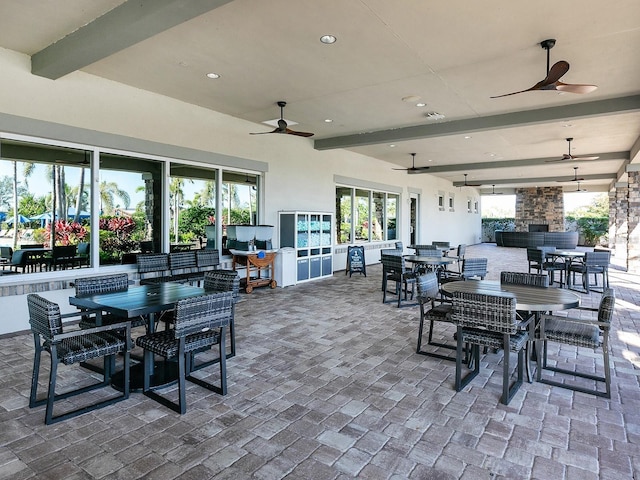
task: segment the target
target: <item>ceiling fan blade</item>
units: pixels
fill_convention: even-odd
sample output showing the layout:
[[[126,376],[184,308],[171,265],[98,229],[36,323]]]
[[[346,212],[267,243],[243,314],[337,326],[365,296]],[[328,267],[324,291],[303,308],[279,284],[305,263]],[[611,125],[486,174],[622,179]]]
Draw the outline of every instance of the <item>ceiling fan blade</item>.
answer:
[[[574,182],[584,181],[586,179],[579,177],[573,177],[573,178],[565,180],[556,180],[556,181],[561,183]]]
[[[274,133],[282,133],[277,129],[274,130],[265,132],[250,132],[251,135],[271,134]]]
[[[288,128],[286,128],[285,132],[278,132],[280,133],[284,133],[288,134],[293,135],[304,137],[310,137],[314,135],[314,133],[306,132],[295,131]]]
[[[564,61],[558,61],[552,66],[547,75],[547,77],[540,83],[542,84],[540,88],[557,83],[560,78],[566,74],[570,67],[568,62]]]
[[[572,160],[577,161],[586,161],[595,160],[599,159],[599,156],[583,156],[579,157],[572,157]]]
[[[556,82],[556,90],[564,92],[580,94],[584,94],[589,93],[594,91],[598,88],[596,85],[582,84],[567,84],[560,82]]]
[[[499,95],[490,97],[491,99],[504,97],[522,93],[535,90],[539,89],[535,87],[540,84],[538,84],[534,85],[534,86],[527,89],[510,93],[506,94]]]

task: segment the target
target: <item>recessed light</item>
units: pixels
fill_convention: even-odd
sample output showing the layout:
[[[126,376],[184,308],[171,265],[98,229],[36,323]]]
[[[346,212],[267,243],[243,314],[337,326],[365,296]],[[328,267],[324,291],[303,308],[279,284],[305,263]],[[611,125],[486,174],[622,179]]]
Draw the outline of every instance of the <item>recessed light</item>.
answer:
[[[333,35],[324,35],[320,37],[320,39],[321,43],[326,44],[332,44],[336,42],[337,40],[337,38]]]
[[[220,78],[220,75],[212,72],[213,73],[207,73],[206,76],[211,79],[216,79]]]
[[[324,122],[327,123],[331,123],[334,121],[331,119],[325,119]]]
[[[402,98],[402,101],[411,103],[415,103],[420,101],[421,99],[421,97],[417,95],[409,95]]]
[[[438,120],[446,118],[444,117],[446,116],[442,114],[437,112],[428,112],[424,115],[427,117],[432,120]]]
[[[390,144],[389,147],[391,148],[393,148],[397,145],[393,144]]]
[[[465,134],[464,139],[471,139],[472,137],[468,135],[466,135]]]
[[[417,107],[425,107],[426,105],[426,103],[420,102],[421,103],[417,103],[416,106]]]
[[[572,127],[573,125],[569,123],[565,124],[564,123],[563,127],[568,128]]]

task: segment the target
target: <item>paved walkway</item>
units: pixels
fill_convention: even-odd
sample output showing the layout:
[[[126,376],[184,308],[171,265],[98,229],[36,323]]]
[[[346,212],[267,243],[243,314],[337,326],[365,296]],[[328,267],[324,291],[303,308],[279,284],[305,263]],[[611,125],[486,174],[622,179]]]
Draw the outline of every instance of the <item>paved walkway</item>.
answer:
[[[27,408],[33,349],[29,334],[0,340],[0,479],[137,479],[373,479],[632,479],[640,470],[640,289],[638,278],[616,270],[610,273],[618,298],[612,338],[613,368],[612,400],[607,400],[537,383],[523,385],[508,407],[501,404],[501,353],[485,356],[480,376],[459,394],[453,390],[454,364],[415,354],[418,308],[381,304],[380,266],[368,266],[368,277],[337,272],[332,278],[277,290],[257,289],[250,295],[243,295],[237,310],[238,355],[228,361],[229,395],[222,397],[191,383],[187,392],[188,412],[180,416],[136,392],[125,402],[48,427],[43,424],[44,408]],[[526,251],[487,244],[469,247],[467,255],[489,257],[490,278],[498,278],[501,269],[526,271]],[[80,369],[62,366],[60,387],[80,381],[88,374]],[[598,304],[599,294],[582,295],[584,305]],[[594,358],[588,351],[580,351],[580,364],[589,365]],[[562,349],[562,357],[575,357],[574,349]],[[442,330],[449,339],[452,330]]]

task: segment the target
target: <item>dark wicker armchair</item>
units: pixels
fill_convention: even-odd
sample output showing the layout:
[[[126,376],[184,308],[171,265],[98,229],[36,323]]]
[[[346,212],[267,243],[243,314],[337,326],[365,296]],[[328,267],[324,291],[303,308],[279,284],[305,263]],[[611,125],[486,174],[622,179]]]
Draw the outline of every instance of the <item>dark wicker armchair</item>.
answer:
[[[235,334],[235,305],[238,301],[240,285],[240,278],[237,271],[231,270],[220,269],[204,273],[204,277],[203,288],[209,293],[224,292],[231,291],[233,295],[232,316],[229,324],[230,348],[227,358],[234,357],[236,353]]]
[[[30,324],[34,339],[35,349],[34,362],[29,405],[32,408],[46,403],[45,424],[50,424],[100,408],[128,398],[129,394],[129,368],[131,344],[130,322],[126,322],[87,329],[64,332],[62,318],[78,317],[78,314],[61,315],[59,305],[36,294],[29,294],[27,298]],[[124,389],[123,394],[55,416],[53,412],[55,401],[67,398],[107,386],[112,373],[112,365],[117,354],[124,354]],[[104,374],[101,382],[56,395],[56,386],[58,363],[69,365],[104,356]],[[37,391],[42,351],[50,352],[51,362],[48,389],[46,398],[37,400]]]
[[[597,278],[599,274],[602,278],[602,290],[609,288],[609,280],[608,271],[610,260],[610,251],[596,251],[592,252],[586,252],[584,258],[584,262],[574,262],[568,267],[567,282],[570,289],[575,285],[575,274],[578,273],[582,275],[582,286],[588,294],[591,290],[598,291],[592,287],[598,286]],[[594,278],[594,283],[592,286],[590,276],[591,274]]]
[[[394,282],[395,286],[395,292],[398,296],[397,306],[401,307],[403,289],[405,301],[407,298],[408,286],[411,285],[411,299],[413,299],[416,274],[406,268],[404,258],[399,255],[395,255],[381,254],[381,260],[383,267],[383,303],[386,303],[387,287],[389,281]]]
[[[416,277],[417,294],[420,310],[420,318],[416,353],[437,358],[455,361],[455,354],[445,355],[435,351],[422,349],[422,344],[424,325],[425,320],[429,322],[429,327],[427,344],[431,346],[444,348],[452,350],[456,349],[455,345],[433,341],[433,331],[435,322],[444,322],[451,323],[452,304],[441,303],[437,300],[439,289],[437,274],[433,271]]]
[[[526,348],[529,339],[528,322],[521,322],[516,315],[516,298],[509,294],[494,295],[460,292],[454,292],[452,320],[457,326],[457,344],[455,390],[460,391],[479,374],[480,366],[480,345],[489,349],[502,349],[504,353],[503,360],[503,384],[501,400],[502,404],[508,404],[523,382]],[[462,367],[465,359],[464,345],[471,345],[471,361],[474,369],[462,378]],[[510,359],[510,352],[516,352],[518,356],[517,370],[517,379],[511,384]]]
[[[611,398],[611,380],[609,350],[609,335],[611,327],[611,322],[615,306],[615,295],[613,290],[609,288],[604,290],[598,309],[579,307],[574,310],[579,310],[597,312],[597,320],[555,315],[543,315],[540,324],[540,337],[538,343],[538,356],[537,381],[548,384],[607,398]],[[564,356],[556,362],[556,366],[550,366],[548,360],[548,342],[553,342],[601,351],[603,362],[604,374],[595,374],[597,367],[593,360],[593,373],[586,373],[583,366],[581,371],[560,367],[567,360]],[[595,388],[588,388],[578,384],[559,381],[560,375],[556,375],[552,378],[542,375],[544,369],[572,377],[595,381]],[[604,381],[605,392],[598,390],[597,385]],[[581,357],[578,351],[576,356],[579,361]],[[591,364],[593,359],[589,355],[588,359]]]
[[[143,391],[146,396],[183,415],[186,411],[186,390],[185,379],[224,396],[227,392],[225,342],[225,330],[232,318],[233,292],[221,292],[180,300],[176,305],[173,329],[148,334],[137,338],[136,344],[144,349],[144,384]],[[150,365],[155,355],[177,359],[178,371],[179,400],[177,404],[150,388]],[[219,364],[220,384],[216,385],[195,377],[191,373],[199,368],[191,364],[194,360],[192,353],[204,350],[215,344],[219,345]]]

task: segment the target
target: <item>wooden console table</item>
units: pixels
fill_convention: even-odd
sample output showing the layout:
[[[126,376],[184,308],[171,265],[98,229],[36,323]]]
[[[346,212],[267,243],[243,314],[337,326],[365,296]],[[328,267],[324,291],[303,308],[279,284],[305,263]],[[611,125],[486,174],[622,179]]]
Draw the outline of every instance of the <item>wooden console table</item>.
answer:
[[[232,267],[234,271],[240,268],[246,268],[246,274],[245,278],[241,278],[241,285],[244,286],[246,293],[251,293],[255,287],[264,286],[269,285],[273,290],[278,285],[274,277],[275,271],[274,266],[277,250],[265,251],[248,251],[230,250],[232,254]],[[264,256],[260,257],[263,252]]]

